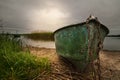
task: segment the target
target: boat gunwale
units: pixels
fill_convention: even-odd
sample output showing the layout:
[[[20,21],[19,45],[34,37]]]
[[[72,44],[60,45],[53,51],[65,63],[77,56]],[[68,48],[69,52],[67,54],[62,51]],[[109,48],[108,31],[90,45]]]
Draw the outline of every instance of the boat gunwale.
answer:
[[[79,26],[82,25],[86,24],[86,22],[80,22],[82,23],[72,24],[58,29],[53,32],[53,35],[55,35],[55,33],[61,30],[71,27],[76,27],[74,26],[78,27],[79,24]],[[98,21],[94,19],[90,20],[88,23],[92,22],[99,23],[101,26],[103,28],[106,30],[107,34],[109,33],[109,29],[104,25],[102,24]]]

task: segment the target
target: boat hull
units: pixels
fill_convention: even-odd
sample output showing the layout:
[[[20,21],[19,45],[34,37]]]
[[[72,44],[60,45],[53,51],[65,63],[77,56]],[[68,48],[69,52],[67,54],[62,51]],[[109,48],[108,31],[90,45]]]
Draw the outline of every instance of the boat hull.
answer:
[[[105,26],[94,20],[92,21],[87,22],[89,23],[82,23],[69,26],[59,29],[56,31],[55,31],[54,35],[55,41],[56,51],[58,55],[63,57],[70,61],[73,65],[81,71],[85,71],[84,70],[88,64],[89,64],[91,59],[90,55],[92,56],[92,60],[93,60],[97,59],[98,55],[100,49],[99,44],[104,41],[105,36],[107,35],[109,31]]]

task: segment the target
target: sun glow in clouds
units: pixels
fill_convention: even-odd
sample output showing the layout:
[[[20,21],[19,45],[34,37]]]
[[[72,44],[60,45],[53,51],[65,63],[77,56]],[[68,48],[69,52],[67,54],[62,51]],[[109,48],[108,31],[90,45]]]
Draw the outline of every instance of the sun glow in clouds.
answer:
[[[57,27],[55,26],[60,26],[64,24],[66,21],[66,17],[67,19],[69,15],[56,8],[47,8],[40,10],[35,10],[31,12],[34,13],[30,15],[32,15],[32,24],[39,27],[36,27],[40,29],[43,27],[45,28],[45,26],[47,30],[47,28],[50,29],[54,29]]]
[[[62,18],[64,18],[65,17],[64,12],[63,14],[60,10],[56,9],[48,9],[50,10],[45,9],[41,11],[41,16],[44,18],[46,18],[50,20],[56,20]]]

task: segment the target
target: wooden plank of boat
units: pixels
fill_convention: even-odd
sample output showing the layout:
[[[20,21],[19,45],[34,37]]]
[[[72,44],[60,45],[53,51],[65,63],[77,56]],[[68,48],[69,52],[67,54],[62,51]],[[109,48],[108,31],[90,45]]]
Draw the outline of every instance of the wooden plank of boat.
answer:
[[[90,18],[90,19],[88,18],[86,22],[81,23],[67,26],[59,29],[54,32],[55,43],[56,47],[56,51],[58,55],[63,57],[70,61],[73,65],[81,71],[84,71],[85,67],[90,63],[91,57],[93,61],[94,60],[97,59],[98,55],[101,45],[103,42],[105,37],[109,32],[108,28],[102,24],[96,19],[98,18]]]

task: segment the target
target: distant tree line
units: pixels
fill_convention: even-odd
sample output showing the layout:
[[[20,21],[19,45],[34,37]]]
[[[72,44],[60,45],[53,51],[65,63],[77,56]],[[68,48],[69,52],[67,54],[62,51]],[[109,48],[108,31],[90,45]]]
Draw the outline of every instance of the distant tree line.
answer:
[[[120,37],[120,33],[119,35],[109,35],[106,37]]]

